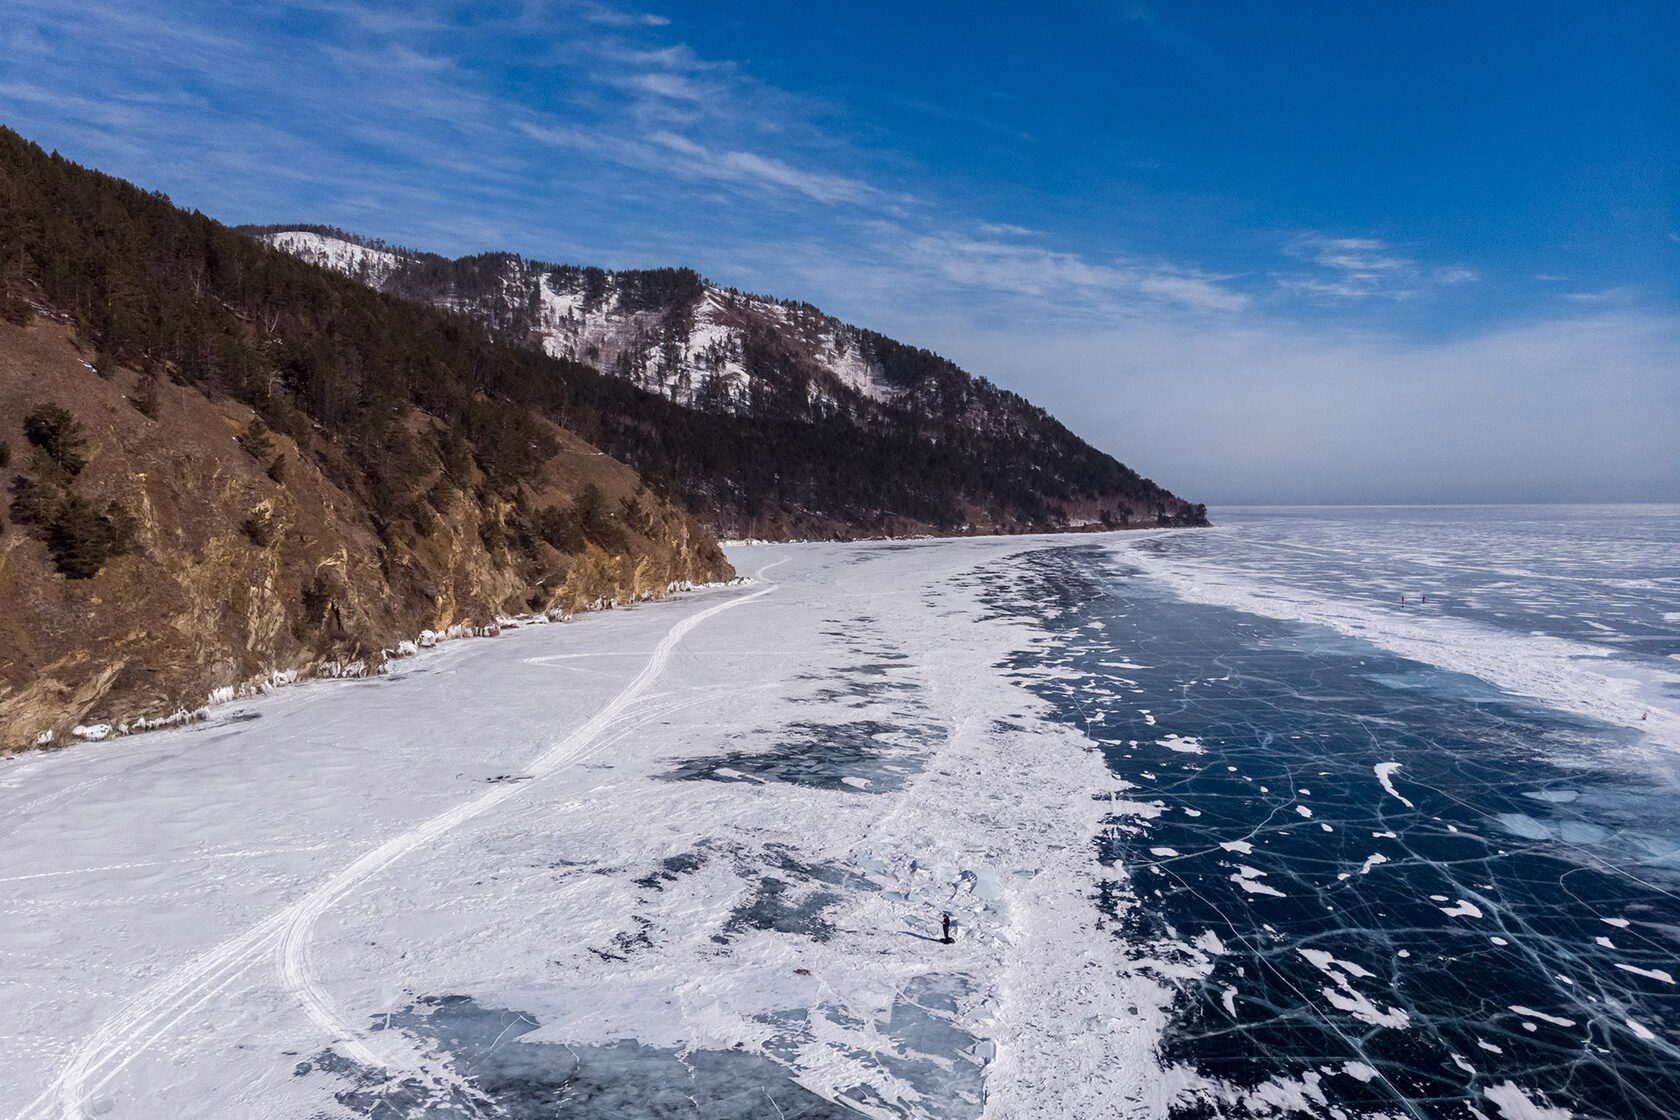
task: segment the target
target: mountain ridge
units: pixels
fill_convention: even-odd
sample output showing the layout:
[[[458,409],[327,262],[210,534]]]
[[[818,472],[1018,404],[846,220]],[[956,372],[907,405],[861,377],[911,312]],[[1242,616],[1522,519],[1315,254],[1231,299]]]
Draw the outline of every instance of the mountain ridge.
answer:
[[[979,471],[963,463],[944,508],[914,511],[932,532],[1019,531],[1206,524],[1205,508],[1184,501],[1083,441],[1044,410],[933,353],[827,315],[808,303],[757,295],[718,285],[687,268],[619,271],[547,263],[504,252],[451,259],[320,226],[241,226],[241,231],[302,259],[340,272],[385,293],[464,314],[504,341],[595,369],[690,411],[746,420],[760,415],[818,425],[835,422],[860,432],[902,436],[943,446],[948,457],[982,459]],[[856,509],[821,509],[821,501],[801,504],[835,516],[828,532],[781,533],[701,494],[688,494],[696,511],[715,531],[732,536],[846,535],[894,530]]]

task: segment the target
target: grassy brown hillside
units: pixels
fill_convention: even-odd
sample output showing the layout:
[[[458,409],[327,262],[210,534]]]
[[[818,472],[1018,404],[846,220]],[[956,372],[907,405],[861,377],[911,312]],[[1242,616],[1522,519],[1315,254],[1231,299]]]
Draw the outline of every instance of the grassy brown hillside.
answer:
[[[588,416],[531,355],[498,344],[469,322],[373,293],[348,279],[298,262],[128,184],[73,165],[0,128],[0,751],[85,723],[131,724],[201,707],[212,690],[252,688],[275,674],[375,670],[386,652],[425,629],[493,626],[498,613],[569,611],[594,603],[663,594],[672,582],[713,580],[733,574],[717,545],[688,514],[576,432]]]
[[[559,448],[517,499],[526,505],[571,510],[591,485],[599,492],[602,524],[589,526],[612,550],[585,538],[564,552],[545,541],[518,540],[512,504],[467,497],[483,482],[475,467],[457,481],[438,468],[428,529],[380,536],[360,502],[332,482],[287,436],[269,433],[261,457],[250,453],[251,408],[116,366],[95,373],[89,350],[65,324],[38,318],[24,325],[0,322],[0,434],[11,462],[0,472],[11,500],[45,476],[64,474],[25,434],[24,419],[46,403],[63,407],[82,428],[84,466],[65,488],[97,510],[115,508],[133,519],[131,543],[86,579],[62,573],[49,531],[8,511],[0,539],[0,738],[7,749],[32,744],[39,732],[98,722],[120,724],[201,706],[212,688],[253,688],[279,671],[317,672],[324,662],[379,664],[386,650],[428,628],[485,627],[501,613],[578,610],[599,599],[623,601],[664,592],[672,581],[716,579],[731,573],[716,546],[687,515],[647,492],[634,472],[557,427],[549,430]],[[416,410],[405,421],[421,432],[437,422]],[[136,406],[155,392],[155,420]]]

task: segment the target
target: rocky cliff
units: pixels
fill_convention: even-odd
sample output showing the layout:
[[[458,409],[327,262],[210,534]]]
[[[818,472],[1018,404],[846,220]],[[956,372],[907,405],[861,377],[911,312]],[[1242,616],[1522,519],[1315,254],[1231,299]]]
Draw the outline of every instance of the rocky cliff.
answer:
[[[131,185],[82,169],[0,130],[0,570],[0,750],[100,736],[190,717],[207,704],[313,675],[363,675],[437,637],[494,633],[517,618],[540,622],[734,575],[713,538],[679,505],[565,425],[570,397],[522,388],[540,381],[521,372],[535,359],[443,314],[380,296],[342,277],[300,263]]]

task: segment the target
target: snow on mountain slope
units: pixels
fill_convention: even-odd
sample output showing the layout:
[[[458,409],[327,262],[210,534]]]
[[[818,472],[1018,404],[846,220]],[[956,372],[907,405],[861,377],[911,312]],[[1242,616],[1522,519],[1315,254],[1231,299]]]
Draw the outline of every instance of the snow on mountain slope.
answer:
[[[289,230],[272,234],[263,239],[270,245],[310,263],[333,269],[360,280],[378,289],[399,266],[401,259],[397,254],[344,239],[304,230]]]
[[[880,367],[863,354],[862,331],[807,308],[794,308],[766,298],[738,293],[695,278],[694,288],[676,301],[650,305],[631,290],[633,274],[613,274],[591,269],[556,268],[510,256],[489,257],[494,274],[478,278],[477,292],[466,292],[458,279],[420,292],[403,272],[406,266],[418,272],[435,257],[373,248],[350,239],[312,231],[285,230],[261,235],[267,244],[307,261],[345,273],[374,287],[498,322],[552,356],[583,362],[688,406],[744,407],[751,398],[755,375],[747,355],[755,340],[769,334],[798,340],[792,358],[809,368],[806,401],[842,405],[850,395],[881,403],[896,396]]]
[[[729,536],[799,537],[857,533],[1012,532],[1205,523],[1205,509],[1185,501],[1080,438],[1042,409],[935,354],[829,316],[809,304],[771,299],[716,285],[684,268],[619,271],[545,263],[502,252],[452,259],[365,242],[337,230],[244,227],[247,234],[370,283],[390,296],[462,314],[506,344],[589,367],[678,406],[675,410],[616,392],[598,431],[608,451],[673,480],[693,507]]]

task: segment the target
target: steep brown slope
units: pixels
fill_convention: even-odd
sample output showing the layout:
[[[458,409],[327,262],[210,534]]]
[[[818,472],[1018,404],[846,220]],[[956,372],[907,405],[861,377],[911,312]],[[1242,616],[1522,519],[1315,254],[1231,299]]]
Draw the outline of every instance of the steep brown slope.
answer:
[[[539,421],[560,449],[512,496],[501,496],[471,464],[431,464],[428,507],[413,525],[378,530],[366,504],[336,485],[286,436],[270,432],[261,459],[247,451],[251,407],[116,365],[94,372],[95,356],[68,325],[24,315],[24,326],[0,321],[0,435],[11,460],[0,472],[8,500],[55,468],[24,434],[25,417],[47,402],[67,409],[85,430],[85,465],[70,487],[100,510],[113,503],[134,517],[134,545],[83,580],[61,574],[41,528],[5,514],[0,539],[0,749],[20,749],[50,730],[61,743],[74,724],[128,724],[202,706],[213,688],[247,689],[293,670],[303,675],[359,661],[371,671],[388,651],[424,629],[492,626],[499,612],[577,610],[591,603],[663,595],[672,582],[713,580],[734,574],[713,542],[687,514],[645,490],[635,472],[546,420]],[[593,541],[571,540],[565,553],[523,531],[530,510],[575,509],[581,497],[612,553]],[[417,435],[436,436],[437,420],[418,409],[405,409],[401,425]],[[156,420],[135,406],[150,385],[157,394]],[[276,455],[286,462],[278,482],[268,472]]]

